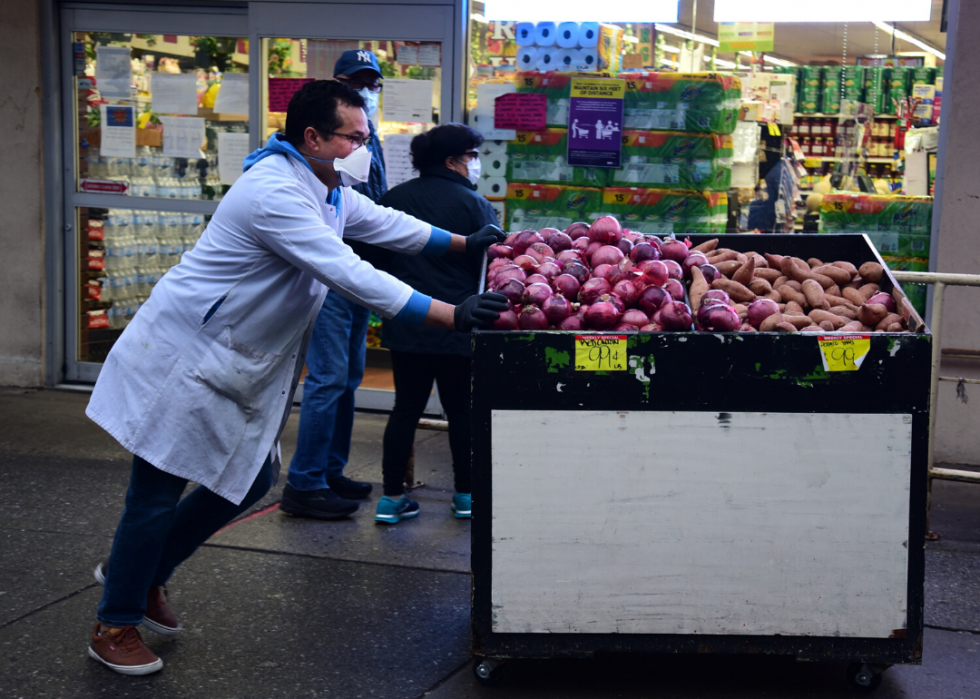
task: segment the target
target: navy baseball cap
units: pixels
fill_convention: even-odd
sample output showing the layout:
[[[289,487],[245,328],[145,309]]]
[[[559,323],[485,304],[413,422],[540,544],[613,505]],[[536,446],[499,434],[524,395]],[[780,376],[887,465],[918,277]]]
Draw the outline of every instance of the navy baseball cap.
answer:
[[[352,50],[345,51],[337,61],[334,68],[334,76],[342,74],[349,76],[360,70],[368,69],[377,73],[378,77],[382,77],[379,64],[375,55],[370,51],[364,49]]]

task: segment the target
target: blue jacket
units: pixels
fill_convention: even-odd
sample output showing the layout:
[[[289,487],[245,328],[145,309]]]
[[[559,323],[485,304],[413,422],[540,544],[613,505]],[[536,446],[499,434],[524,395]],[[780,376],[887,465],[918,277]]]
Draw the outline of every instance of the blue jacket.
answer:
[[[368,181],[353,187],[354,190],[367,197],[377,204],[388,191],[382,146],[373,122],[368,118],[371,140],[370,148],[372,155],[372,161]],[[359,257],[380,269],[385,269],[388,257],[387,251],[382,248],[366,243],[348,240],[347,243]]]

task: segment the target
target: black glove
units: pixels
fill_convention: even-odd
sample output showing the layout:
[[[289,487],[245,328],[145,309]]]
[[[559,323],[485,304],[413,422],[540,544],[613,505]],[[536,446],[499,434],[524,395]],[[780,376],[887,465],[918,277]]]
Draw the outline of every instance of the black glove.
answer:
[[[477,232],[466,237],[466,252],[469,256],[481,259],[490,245],[501,243],[505,240],[506,236],[499,227],[491,224],[484,227]]]
[[[509,309],[509,305],[506,297],[500,294],[492,292],[485,293],[471,296],[454,308],[454,321],[455,329],[460,332],[468,332],[475,328],[489,328],[499,317],[500,313]]]

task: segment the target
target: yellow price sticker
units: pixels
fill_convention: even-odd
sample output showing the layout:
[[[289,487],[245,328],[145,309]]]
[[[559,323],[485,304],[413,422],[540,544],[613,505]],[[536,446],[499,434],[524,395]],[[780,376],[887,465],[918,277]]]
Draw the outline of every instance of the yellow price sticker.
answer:
[[[584,335],[575,337],[575,371],[625,371],[627,367],[627,335]]]
[[[845,334],[833,336],[818,336],[818,339],[824,370],[828,372],[851,371],[857,371],[870,351],[870,335]]]
[[[773,137],[777,137],[781,136],[781,132],[778,124],[773,122],[768,122],[768,129],[769,135]]]

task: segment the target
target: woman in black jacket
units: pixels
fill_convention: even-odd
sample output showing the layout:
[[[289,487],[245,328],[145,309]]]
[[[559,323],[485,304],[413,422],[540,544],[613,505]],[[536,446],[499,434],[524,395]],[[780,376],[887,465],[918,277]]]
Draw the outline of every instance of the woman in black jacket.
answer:
[[[418,514],[419,506],[404,495],[403,480],[414,441],[415,430],[427,402],[435,380],[448,421],[456,493],[451,507],[457,518],[470,517],[470,340],[469,335],[385,320],[381,344],[390,350],[395,384],[395,405],[386,427],[383,445],[384,496],[379,501],[375,521],[393,524]],[[449,122],[414,138],[411,144],[412,162],[420,176],[391,189],[382,199],[380,205],[400,210],[447,231],[477,231],[486,225],[499,223],[490,202],[475,192],[480,170],[478,149],[484,139],[479,133],[464,125]],[[478,290],[480,263],[466,256],[434,257],[391,255],[386,270],[428,296],[457,305]]]

